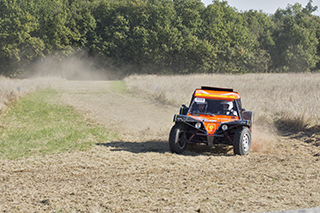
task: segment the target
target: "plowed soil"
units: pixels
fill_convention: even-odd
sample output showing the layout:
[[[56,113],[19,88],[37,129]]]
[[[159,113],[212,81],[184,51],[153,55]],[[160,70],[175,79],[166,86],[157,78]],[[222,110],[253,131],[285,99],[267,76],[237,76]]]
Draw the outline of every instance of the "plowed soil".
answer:
[[[253,148],[247,156],[233,156],[232,147],[223,147],[207,148],[200,146],[194,146],[183,155],[170,154],[167,140],[172,123],[172,117],[179,109],[127,94],[119,93],[110,89],[110,81],[66,81],[58,86],[64,102],[79,111],[87,118],[104,126],[111,131],[118,134],[119,140],[97,144],[88,151],[33,157],[26,159],[0,161],[0,211],[5,212],[262,212],[309,208],[320,206],[320,151],[319,146],[320,137],[317,132],[281,133],[267,132],[263,127],[255,128]]]

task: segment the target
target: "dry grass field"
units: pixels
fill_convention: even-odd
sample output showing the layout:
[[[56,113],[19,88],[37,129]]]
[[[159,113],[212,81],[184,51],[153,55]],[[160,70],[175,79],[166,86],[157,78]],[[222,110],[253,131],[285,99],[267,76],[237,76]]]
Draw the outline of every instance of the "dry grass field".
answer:
[[[263,212],[311,208],[320,206],[320,140],[319,125],[320,79],[320,74],[253,74],[236,76],[226,75],[154,76],[130,76],[124,80],[129,92],[109,81],[69,81],[61,80],[49,85],[61,93],[61,99],[66,105],[71,106],[87,118],[118,134],[118,140],[98,143],[89,150],[32,157],[14,160],[0,160],[0,211],[5,212]],[[202,85],[232,87],[241,94],[244,108],[254,111],[253,150],[246,156],[234,156],[230,147],[215,147],[210,149],[200,146],[195,146],[183,155],[170,154],[167,142],[173,115],[182,103],[188,104],[193,90]],[[11,92],[16,92],[15,83]],[[0,94],[4,92],[1,86]]]
[[[273,122],[278,119],[282,119],[286,118],[294,120],[303,120],[305,125],[309,125],[309,127],[320,124],[320,112],[319,108],[320,102],[320,74],[257,74],[235,75],[219,75],[215,74],[209,75],[199,75],[177,76],[144,76],[134,75],[125,79],[125,83],[131,92],[140,94],[145,97],[151,97],[156,100],[162,101],[173,105],[179,107],[182,103],[189,104],[192,93],[195,88],[199,88],[202,85],[231,88],[240,93],[244,107],[254,112],[254,120],[260,124]]]
[[[0,76],[0,114],[4,112],[7,107],[15,100],[20,97],[22,97],[30,93],[38,91],[42,89],[50,88],[57,83],[60,79],[58,78],[42,78],[26,79],[22,80],[16,79],[11,79]]]
[[[152,75],[144,76],[134,75],[129,77],[124,80],[130,92],[137,94],[143,97],[158,101],[178,107],[182,104],[188,105],[192,94],[195,88],[199,88],[203,85],[219,87],[232,88],[241,94],[243,107],[254,112],[254,127],[260,131],[254,131],[254,136],[257,140],[253,148],[260,148],[266,145],[270,146],[269,142],[273,140],[274,132],[286,134],[289,132],[291,134],[297,132],[308,132],[308,136],[312,135],[320,129],[320,112],[319,108],[320,102],[320,74],[258,74],[236,75],[220,75],[214,74],[210,75],[195,74],[197,75],[179,76],[160,76]],[[319,141],[315,139],[309,139],[312,141],[317,141],[316,144],[320,145]],[[267,137],[268,141],[265,141]]]

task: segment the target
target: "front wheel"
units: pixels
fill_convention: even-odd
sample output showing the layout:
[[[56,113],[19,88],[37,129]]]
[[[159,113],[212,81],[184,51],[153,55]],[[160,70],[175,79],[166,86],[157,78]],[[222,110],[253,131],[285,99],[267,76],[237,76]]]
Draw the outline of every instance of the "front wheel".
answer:
[[[172,153],[182,154],[186,149],[187,148],[187,144],[185,138],[185,130],[183,125],[181,124],[175,124],[172,128],[170,132],[169,139],[169,143],[170,149]]]
[[[248,127],[239,127],[236,131],[236,132],[233,139],[233,146],[234,154],[243,155],[244,155],[248,154],[251,146],[251,133]]]

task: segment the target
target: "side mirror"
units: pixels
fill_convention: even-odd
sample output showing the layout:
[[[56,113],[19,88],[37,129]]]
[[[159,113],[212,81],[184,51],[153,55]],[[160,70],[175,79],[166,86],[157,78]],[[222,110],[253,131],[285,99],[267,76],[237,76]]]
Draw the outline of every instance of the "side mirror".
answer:
[[[189,109],[186,105],[183,104],[180,108],[180,110],[179,114],[184,115],[186,115]]]

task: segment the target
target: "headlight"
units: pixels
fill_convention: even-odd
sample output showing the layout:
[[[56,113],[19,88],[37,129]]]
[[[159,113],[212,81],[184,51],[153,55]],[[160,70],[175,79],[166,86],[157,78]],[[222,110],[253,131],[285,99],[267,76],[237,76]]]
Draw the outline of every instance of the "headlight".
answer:
[[[228,127],[225,123],[223,126],[222,124],[222,130],[224,130],[224,131],[228,129]]]
[[[195,126],[197,129],[201,128],[201,122],[200,124],[199,122],[195,124]]]

